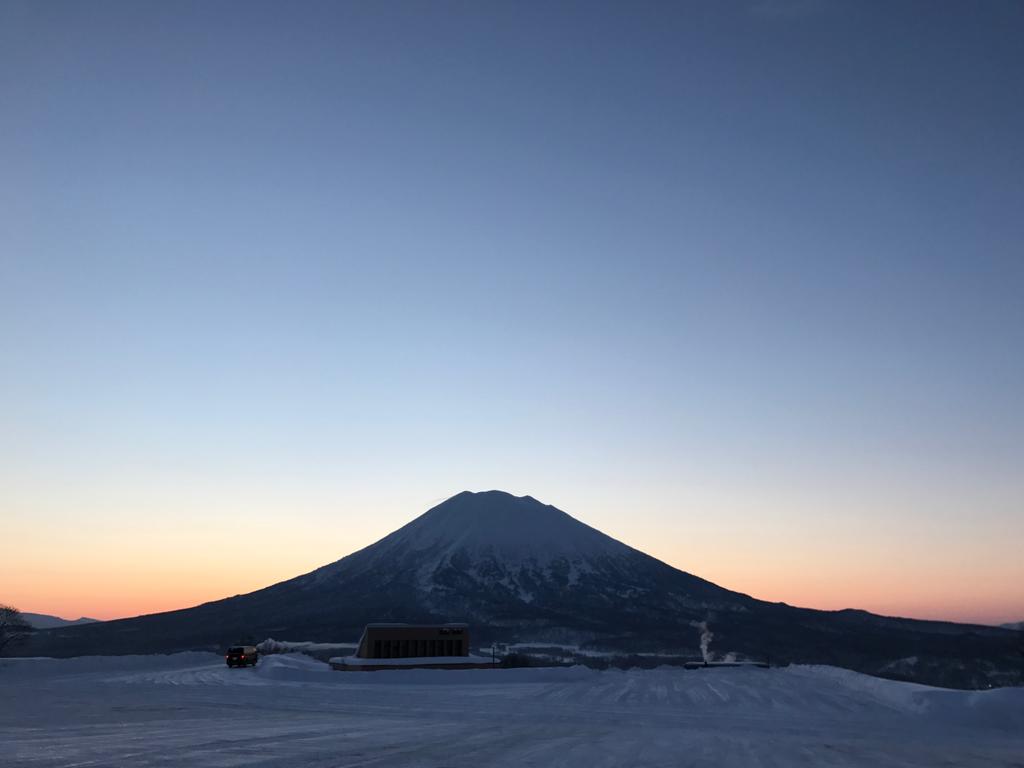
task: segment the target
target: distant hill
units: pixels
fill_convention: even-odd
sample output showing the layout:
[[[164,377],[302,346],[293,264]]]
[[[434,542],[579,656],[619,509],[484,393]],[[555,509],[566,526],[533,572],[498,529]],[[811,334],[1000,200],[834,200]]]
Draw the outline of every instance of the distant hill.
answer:
[[[1019,622],[1007,623],[999,626],[1003,628],[1024,631],[1024,620]]]
[[[82,617],[74,620],[70,620],[51,615],[23,612],[20,614],[31,626],[37,629],[47,629],[70,626],[95,623],[99,622],[99,620],[86,617]]]
[[[321,642],[355,642],[367,622],[468,622],[476,649],[496,643],[568,645],[597,656],[644,660],[638,654],[669,654],[679,657],[770,659],[772,663],[830,664],[878,675],[949,687],[974,688],[1014,684],[1020,680],[1020,634],[996,627],[884,617],[858,610],[820,611],[767,602],[723,588],[638,551],[533,498],[493,491],[457,494],[372,545],[324,567],[267,588],[186,609],[82,626],[67,626],[39,632],[17,652],[24,655],[71,656],[93,654],[164,653],[183,650],[221,651],[230,644],[259,642],[267,638]]]

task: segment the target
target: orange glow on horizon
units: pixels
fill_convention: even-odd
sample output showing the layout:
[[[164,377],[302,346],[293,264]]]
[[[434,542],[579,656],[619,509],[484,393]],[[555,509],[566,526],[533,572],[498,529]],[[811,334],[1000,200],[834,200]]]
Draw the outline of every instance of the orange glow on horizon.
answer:
[[[370,517],[347,510],[308,513],[301,525],[281,524],[280,512],[264,512],[244,536],[233,529],[233,510],[222,510],[218,516],[194,516],[185,523],[167,515],[138,516],[108,528],[94,522],[88,530],[65,528],[42,529],[32,520],[12,520],[4,532],[20,543],[0,563],[0,601],[30,612],[77,618],[113,619],[179,609],[254,591],[308,572],[370,544],[409,521],[408,508],[423,508],[423,502],[400,502],[392,509]],[[603,515],[600,509],[580,519],[615,538],[687,572],[759,599],[827,610],[854,608],[885,615],[990,624],[1024,620],[1024,585],[1017,560],[984,544],[960,540],[955,548],[946,542],[906,545],[899,536],[880,537],[825,528],[811,530],[772,522],[730,533],[696,519],[666,522],[655,515],[624,520],[614,509]],[[1013,551],[1016,543],[1004,538],[998,545]],[[566,507],[591,508],[588,499]]]
[[[82,616],[107,620],[175,610],[254,591],[314,569],[325,562],[302,566],[283,564],[272,572],[263,567],[242,571],[207,568],[176,572],[120,572],[113,568],[88,573],[50,572],[50,579],[38,578],[20,588],[6,590],[3,600],[26,611],[76,619]],[[982,598],[970,593],[970,584],[957,593],[950,593],[945,586],[917,583],[898,588],[883,577],[856,580],[834,573],[811,582],[798,573],[776,572],[754,576],[742,568],[728,568],[719,562],[719,566],[696,574],[717,584],[771,602],[784,602],[794,606],[830,610],[853,608],[888,616],[988,624],[1021,620],[1005,606],[1013,602],[1015,595],[986,592]]]

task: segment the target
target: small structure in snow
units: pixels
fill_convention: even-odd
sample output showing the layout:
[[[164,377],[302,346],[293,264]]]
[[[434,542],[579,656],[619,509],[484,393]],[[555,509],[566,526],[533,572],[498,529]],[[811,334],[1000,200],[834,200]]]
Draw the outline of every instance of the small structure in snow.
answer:
[[[378,624],[366,625],[355,656],[331,658],[329,662],[333,669],[343,671],[372,671],[389,669],[429,668],[438,669],[490,668],[494,662],[483,657],[470,656],[469,632],[467,624],[455,623],[438,625]]]
[[[689,670],[709,668],[738,667],[770,668],[768,662],[748,661],[691,661],[684,664],[685,669]]]

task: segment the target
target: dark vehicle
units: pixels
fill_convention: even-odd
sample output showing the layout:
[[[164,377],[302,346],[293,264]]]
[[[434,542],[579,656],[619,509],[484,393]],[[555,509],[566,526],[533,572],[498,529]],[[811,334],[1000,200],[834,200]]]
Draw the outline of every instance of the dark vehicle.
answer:
[[[233,646],[228,649],[225,659],[228,667],[241,666],[256,666],[258,659],[258,650],[253,646]]]

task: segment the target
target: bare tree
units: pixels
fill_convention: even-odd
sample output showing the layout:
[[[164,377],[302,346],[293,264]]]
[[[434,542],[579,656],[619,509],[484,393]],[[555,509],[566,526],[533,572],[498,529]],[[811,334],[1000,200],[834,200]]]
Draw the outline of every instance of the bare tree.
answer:
[[[0,654],[1,656],[7,647],[15,645],[25,639],[33,630],[31,626],[24,618],[19,610],[12,606],[0,604]]]

